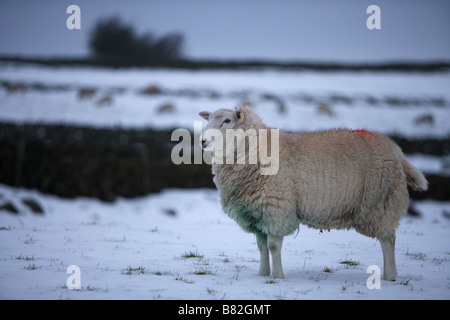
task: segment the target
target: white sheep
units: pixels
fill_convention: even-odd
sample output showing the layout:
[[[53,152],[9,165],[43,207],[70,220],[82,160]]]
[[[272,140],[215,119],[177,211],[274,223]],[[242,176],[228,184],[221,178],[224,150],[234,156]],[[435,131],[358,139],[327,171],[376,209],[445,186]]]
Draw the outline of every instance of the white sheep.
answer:
[[[291,133],[279,130],[279,171],[272,175],[261,175],[262,163],[247,164],[212,163],[212,170],[223,210],[241,226],[244,230],[255,234],[260,254],[260,264],[259,275],[270,276],[269,250],[272,256],[272,276],[276,278],[284,278],[281,261],[281,250],[283,237],[296,231],[300,224],[319,229],[354,229],[361,234],[378,239],[381,244],[384,262],[384,279],[394,281],[397,275],[395,259],[395,233],[401,217],[407,213],[408,195],[407,185],[416,190],[426,190],[428,183],[424,176],[406,160],[400,148],[386,136],[377,133],[360,130],[340,129],[308,133]],[[207,139],[207,130],[213,128],[221,131],[225,138],[227,129],[267,129],[269,138],[272,129],[268,128],[255,113],[245,108],[235,109],[220,109],[212,113],[204,111],[199,114],[208,122],[200,138],[203,148],[215,149],[214,142]]]

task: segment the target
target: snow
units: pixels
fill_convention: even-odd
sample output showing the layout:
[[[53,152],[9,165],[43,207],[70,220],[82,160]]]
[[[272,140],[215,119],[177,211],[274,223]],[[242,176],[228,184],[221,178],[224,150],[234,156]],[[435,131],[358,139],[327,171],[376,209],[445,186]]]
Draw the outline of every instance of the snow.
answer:
[[[88,198],[64,199],[30,190],[13,188],[0,184],[0,207],[10,201],[20,212],[14,215],[0,209],[0,299],[450,299],[450,293],[450,202],[416,201],[413,207],[422,214],[420,218],[404,217],[397,232],[396,253],[399,278],[394,282],[381,281],[381,289],[369,289],[365,284],[371,274],[366,271],[372,265],[382,266],[382,252],[378,242],[351,231],[320,231],[301,226],[298,233],[285,238],[282,251],[285,279],[281,280],[258,276],[259,254],[254,236],[243,231],[220,208],[218,191],[209,189],[187,190],[170,190],[135,199],[119,199],[111,204]],[[107,127],[174,129],[179,128],[193,129],[199,111],[233,107],[247,100],[268,125],[289,130],[309,131],[340,127],[373,130],[388,134],[395,133],[409,137],[422,136],[448,137],[450,133],[450,73],[291,72],[272,70],[236,71],[196,71],[153,69],[113,69],[78,67],[53,67],[0,63],[0,120],[16,123],[51,123]],[[408,160],[425,173],[450,174],[444,158],[417,154],[407,156]],[[73,265],[80,267],[81,290],[69,289],[67,268]],[[20,83],[42,87],[9,93],[4,83]],[[44,215],[34,214],[22,201],[29,198],[36,200],[44,209]],[[79,88],[96,88],[94,98],[79,100]],[[143,95],[140,91],[150,85],[158,86],[163,94]],[[176,110],[171,113],[159,113],[157,108],[166,103],[172,104]],[[112,105],[100,106],[96,102],[104,95],[111,95]],[[320,102],[330,106],[330,114],[319,113]],[[340,263],[345,261],[355,262],[354,266]],[[431,121],[417,121],[422,117]]]
[[[443,157],[438,157],[419,154],[415,154],[413,155],[406,155],[406,158],[414,167],[427,174],[436,174],[446,176],[450,176],[450,168],[445,165],[445,161],[449,161],[449,156]]]
[[[450,132],[448,121],[450,114],[450,73],[328,72],[300,72],[280,71],[269,69],[248,71],[200,71],[153,69],[114,69],[79,67],[50,67],[2,63],[0,67],[0,81],[12,83],[35,84],[46,86],[66,86],[65,90],[28,90],[12,93],[0,87],[0,120],[19,123],[61,123],[105,127],[147,127],[171,129],[178,128],[193,129],[194,120],[200,120],[197,113],[204,110],[212,111],[219,108],[232,108],[247,101],[269,126],[301,131],[319,130],[339,127],[363,128],[389,134],[395,133],[407,136],[448,136]],[[78,89],[87,87],[97,89],[93,99],[78,100]],[[144,95],[141,90],[152,84],[162,90],[162,94]],[[96,101],[105,95],[111,95],[113,102],[110,106],[99,106]],[[166,103],[172,104],[175,110],[171,113],[159,113],[157,108]],[[320,114],[317,106],[325,102],[331,109],[332,115]],[[421,123],[417,120],[424,116],[432,117],[431,122]]]
[[[298,234],[285,237],[282,252],[283,265],[286,278],[281,280],[258,276],[259,254],[254,236],[243,231],[220,210],[218,191],[209,189],[189,190],[168,190],[161,193],[134,199],[120,199],[111,204],[88,198],[64,199],[30,190],[20,189],[0,185],[0,205],[6,201],[12,202],[21,212],[16,215],[0,210],[0,299],[415,299],[450,299],[450,293],[450,228],[450,202],[415,201],[415,208],[423,214],[420,218],[404,217],[397,232],[396,255],[399,278],[394,282],[381,281],[381,289],[368,289],[366,282],[371,273],[365,273],[370,265],[382,266],[381,248],[376,240],[362,236],[353,231],[320,231],[301,226]],[[69,265],[80,266],[81,290],[69,289],[67,284]],[[45,215],[34,214],[20,202],[25,198],[34,198],[44,209]],[[356,262],[356,267],[340,263],[344,261]]]

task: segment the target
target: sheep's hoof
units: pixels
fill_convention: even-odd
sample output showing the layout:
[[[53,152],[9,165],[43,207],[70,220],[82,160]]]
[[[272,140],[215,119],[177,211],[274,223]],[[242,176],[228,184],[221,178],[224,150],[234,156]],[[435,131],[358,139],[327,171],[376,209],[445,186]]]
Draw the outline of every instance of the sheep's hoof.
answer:
[[[397,276],[396,273],[392,274],[386,273],[383,274],[383,279],[386,281],[396,281]]]
[[[386,281],[392,281],[392,282],[396,281],[396,277],[394,276],[385,276],[382,278]]]
[[[284,274],[282,273],[280,274],[273,274],[273,276],[271,277],[278,279],[284,279]]]
[[[270,276],[270,270],[260,270],[259,273],[260,276]]]

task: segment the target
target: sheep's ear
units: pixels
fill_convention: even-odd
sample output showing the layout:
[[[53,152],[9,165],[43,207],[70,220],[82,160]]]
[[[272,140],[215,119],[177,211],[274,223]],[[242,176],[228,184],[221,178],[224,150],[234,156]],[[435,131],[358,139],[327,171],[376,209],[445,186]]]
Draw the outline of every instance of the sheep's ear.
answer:
[[[237,118],[239,120],[243,120],[244,118],[244,113],[242,109],[241,108],[237,109],[239,108],[235,108],[236,119]]]
[[[208,121],[209,121],[209,120],[211,113],[207,111],[203,111],[198,114],[204,119]]]

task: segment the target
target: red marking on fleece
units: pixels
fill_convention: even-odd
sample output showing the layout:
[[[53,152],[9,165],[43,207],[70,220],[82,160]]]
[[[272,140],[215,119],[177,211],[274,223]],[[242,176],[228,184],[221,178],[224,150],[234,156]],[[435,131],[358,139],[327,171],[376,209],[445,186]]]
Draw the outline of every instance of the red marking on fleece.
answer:
[[[356,133],[362,135],[371,135],[369,136],[375,135],[375,133],[367,131],[363,129],[358,129],[356,130],[351,130],[352,133]]]

